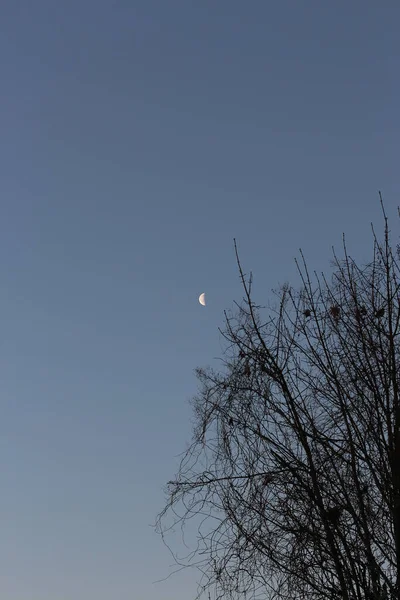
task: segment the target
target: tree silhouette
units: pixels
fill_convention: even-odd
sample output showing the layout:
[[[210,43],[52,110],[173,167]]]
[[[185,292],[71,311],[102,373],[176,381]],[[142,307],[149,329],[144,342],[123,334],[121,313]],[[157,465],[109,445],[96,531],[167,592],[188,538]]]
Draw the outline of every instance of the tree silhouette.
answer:
[[[198,537],[186,560],[176,558],[179,565],[196,565],[202,573],[199,592],[214,589],[217,596],[253,598],[355,600],[399,599],[400,557],[400,415],[399,392],[400,366],[400,252],[391,248],[388,222],[381,199],[384,222],[384,240],[379,242],[373,228],[373,260],[360,268],[348,254],[343,237],[343,260],[334,255],[332,280],[315,275],[313,281],[302,254],[298,266],[303,286],[297,291],[286,285],[278,293],[278,304],[263,321],[261,308],[252,301],[252,278],[244,274],[235,243],[236,256],[245,296],[235,315],[227,315],[223,335],[227,343],[222,369],[198,369],[199,392],[193,403],[195,422],[192,443],[184,455],[176,479],[168,484],[167,503],[156,524],[164,540],[177,523],[186,528],[194,520]]]

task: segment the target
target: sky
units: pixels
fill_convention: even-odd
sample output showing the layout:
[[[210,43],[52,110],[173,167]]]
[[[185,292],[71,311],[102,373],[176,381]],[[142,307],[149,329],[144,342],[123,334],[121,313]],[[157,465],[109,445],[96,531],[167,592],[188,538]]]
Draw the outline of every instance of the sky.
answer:
[[[371,259],[371,220],[381,229],[379,193],[381,189],[395,238],[398,234],[396,210],[400,197],[400,79],[399,1],[376,1],[212,0],[78,0],[2,0],[0,7],[0,250],[1,260],[0,295],[0,595],[6,600],[187,600],[195,596],[197,575],[186,571],[157,584],[171,572],[172,559],[151,526],[164,502],[163,485],[176,474],[179,457],[191,438],[190,398],[196,393],[195,367],[215,363],[223,348],[217,328],[223,325],[223,313],[242,297],[232,244],[236,237],[245,272],[254,271],[256,301],[267,305],[274,287],[297,280],[294,259],[302,247],[311,269],[330,271],[331,247],[339,248],[345,231],[350,253],[361,261]],[[197,303],[201,292],[207,295],[206,308]]]

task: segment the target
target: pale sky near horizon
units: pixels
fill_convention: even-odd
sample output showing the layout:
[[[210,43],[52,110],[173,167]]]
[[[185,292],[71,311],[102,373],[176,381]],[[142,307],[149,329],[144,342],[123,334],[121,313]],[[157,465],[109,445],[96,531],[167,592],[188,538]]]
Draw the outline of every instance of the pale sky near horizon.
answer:
[[[185,0],[107,1],[2,0],[0,8],[0,186],[1,309],[0,342],[1,408],[0,431],[0,596],[6,600],[188,600],[196,595],[195,573],[186,572],[154,585],[171,571],[171,557],[150,526],[163,504],[162,485],[176,473],[177,457],[191,437],[189,399],[196,392],[195,367],[212,363],[222,350],[217,328],[223,325],[223,311],[242,297],[231,240],[237,239],[245,270],[254,270],[256,300],[267,305],[272,287],[297,279],[294,260],[301,246],[312,269],[329,271],[332,244],[339,249],[343,231],[348,235],[350,253],[365,261],[371,257],[370,221],[381,227],[378,191],[382,191],[394,234],[398,235],[400,128],[399,38],[400,6],[398,1],[347,1]],[[197,303],[200,292],[208,294],[206,308]]]

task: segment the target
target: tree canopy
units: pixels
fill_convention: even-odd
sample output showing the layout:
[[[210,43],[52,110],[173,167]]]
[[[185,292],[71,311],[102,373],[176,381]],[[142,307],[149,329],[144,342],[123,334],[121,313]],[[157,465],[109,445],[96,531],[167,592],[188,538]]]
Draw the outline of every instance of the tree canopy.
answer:
[[[192,443],[183,456],[177,476],[168,484],[166,505],[158,519],[158,530],[168,542],[168,532],[179,523],[183,528],[195,519],[197,536],[187,560],[177,559],[179,564],[197,565],[201,572],[200,592],[213,590],[217,597],[252,598],[353,600],[399,598],[400,566],[400,414],[399,391],[400,363],[400,250],[392,246],[387,217],[382,203],[384,234],[381,242],[373,229],[373,253],[370,263],[360,266],[349,255],[344,237],[342,258],[334,253],[332,278],[311,274],[303,257],[297,262],[302,284],[297,290],[285,284],[278,292],[277,308],[267,311],[253,301],[251,276],[245,276],[235,244],[236,256],[245,297],[234,315],[226,313],[222,331],[226,344],[221,369],[198,368],[199,391],[193,402],[194,422]]]

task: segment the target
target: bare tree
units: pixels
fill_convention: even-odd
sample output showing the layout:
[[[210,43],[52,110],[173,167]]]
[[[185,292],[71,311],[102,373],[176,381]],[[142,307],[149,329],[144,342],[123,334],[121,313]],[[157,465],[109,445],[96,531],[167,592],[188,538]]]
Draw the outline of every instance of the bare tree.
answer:
[[[382,243],[374,233],[373,261],[361,267],[348,255],[344,237],[342,260],[334,253],[332,279],[310,275],[304,257],[297,263],[302,282],[299,292],[286,285],[278,293],[278,303],[264,322],[261,317],[263,310],[252,301],[251,277],[245,276],[234,244],[245,299],[234,316],[227,315],[223,334],[227,344],[221,370],[197,369],[201,389],[193,402],[195,421],[193,441],[183,457],[177,477],[168,484],[167,503],[157,522],[164,539],[175,525],[188,526],[193,519],[196,524],[196,542],[186,560],[176,558],[179,564],[195,565],[203,572],[199,592],[214,589],[219,597],[276,598],[280,599],[379,600],[400,598],[400,420],[399,390],[400,368],[400,251],[392,249],[387,218],[381,201],[385,227]]]

